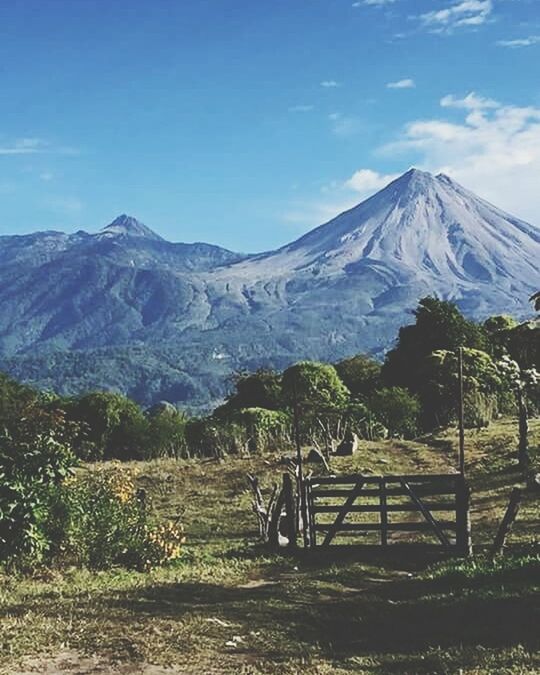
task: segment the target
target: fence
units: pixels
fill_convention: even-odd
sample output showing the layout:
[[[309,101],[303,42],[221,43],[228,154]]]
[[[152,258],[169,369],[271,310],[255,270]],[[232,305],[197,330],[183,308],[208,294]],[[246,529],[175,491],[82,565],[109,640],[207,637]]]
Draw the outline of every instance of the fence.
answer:
[[[469,511],[469,489],[462,474],[433,474],[370,476],[355,474],[353,475],[308,477],[303,482],[305,505],[305,540],[309,548],[325,548],[337,543],[349,543],[383,547],[398,544],[412,543],[412,539],[416,538],[416,543],[426,547],[432,546],[467,555],[471,548],[471,535]]]

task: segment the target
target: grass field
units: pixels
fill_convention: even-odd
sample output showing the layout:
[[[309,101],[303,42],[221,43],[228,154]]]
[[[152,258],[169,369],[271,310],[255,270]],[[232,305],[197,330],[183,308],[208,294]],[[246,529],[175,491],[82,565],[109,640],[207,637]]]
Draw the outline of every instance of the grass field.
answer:
[[[0,672],[12,675],[23,673],[113,673],[159,675],[166,673],[316,673],[540,673],[540,563],[538,555],[540,500],[531,495],[526,498],[509,541],[508,554],[493,566],[482,562],[481,553],[492,541],[512,486],[520,481],[514,461],[516,421],[504,420],[482,431],[467,434],[467,469],[472,488],[473,539],[478,557],[466,563],[410,554],[362,555],[352,551],[339,557],[328,554],[292,557],[270,555],[256,545],[256,524],[245,474],[255,472],[268,487],[283,471],[278,457],[233,458],[222,461],[158,461],[132,464],[158,515],[183,518],[188,539],[182,559],[174,566],[146,574],[119,570],[96,573],[76,569],[44,571],[31,577],[0,576]],[[332,460],[333,471],[388,473],[445,472],[456,465],[455,432],[448,432],[415,441],[364,442],[356,456]],[[540,420],[531,424],[532,447],[539,448]]]

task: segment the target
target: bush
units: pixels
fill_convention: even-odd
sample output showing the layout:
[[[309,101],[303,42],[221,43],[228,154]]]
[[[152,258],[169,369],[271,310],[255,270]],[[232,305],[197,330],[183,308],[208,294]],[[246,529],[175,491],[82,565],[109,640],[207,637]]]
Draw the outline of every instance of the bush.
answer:
[[[106,569],[115,566],[121,566],[131,569],[145,570],[173,561],[180,556],[184,537],[182,527],[172,522],[156,526],[151,526],[143,493],[136,491],[134,472],[118,467],[101,467],[92,471],[78,474],[51,490],[47,518],[44,528],[45,534],[50,541],[49,560],[83,566],[93,569]]]
[[[335,368],[341,380],[349,390],[353,397],[366,397],[373,393],[380,385],[381,364],[364,355],[360,354],[355,356],[341,361],[335,364]]]
[[[240,409],[233,417],[234,421],[243,426],[246,431],[248,449],[253,452],[270,451],[291,443],[292,420],[290,415],[284,412],[255,407]]]
[[[201,457],[223,457],[229,454],[235,454],[247,447],[247,434],[245,428],[240,424],[220,418],[210,417],[189,420],[186,425],[186,441],[190,456]]]
[[[421,407],[418,398],[401,387],[392,387],[390,388],[385,388],[375,393],[370,402],[370,406],[373,412],[381,423],[388,429],[390,435],[406,438],[413,438],[418,434],[419,428],[419,422]]]
[[[66,477],[76,462],[71,447],[71,436],[75,432],[60,413],[49,413],[32,406],[11,430],[4,429],[0,433],[0,562],[19,562],[31,564],[42,559],[48,548],[49,542],[43,528],[47,518],[47,507],[50,491]]]
[[[296,402],[303,407],[302,412],[311,409],[339,408],[348,402],[350,393],[339,377],[335,368],[330,365],[316,362],[302,361],[290,367],[284,372],[282,380],[282,393],[283,399],[287,405],[292,406]]]
[[[446,350],[438,350],[429,355],[424,361],[418,374],[420,394],[423,405],[425,427],[430,428],[449,425],[457,419],[458,403],[458,360],[455,352]],[[484,351],[473,349],[463,349],[463,379],[465,424],[469,427],[477,427],[486,426],[495,416],[505,395],[505,389],[496,365],[490,356]]]

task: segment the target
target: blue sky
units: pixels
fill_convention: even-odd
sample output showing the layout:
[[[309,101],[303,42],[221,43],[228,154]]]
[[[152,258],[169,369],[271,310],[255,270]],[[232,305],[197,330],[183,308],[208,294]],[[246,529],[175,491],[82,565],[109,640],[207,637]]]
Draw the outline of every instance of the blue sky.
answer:
[[[287,242],[361,200],[412,165],[432,171],[443,170],[498,205],[540,226],[540,47],[540,0],[254,0],[107,0],[16,0],[0,4],[0,234],[22,233],[40,229],[97,230],[123,211],[135,216],[167,238],[178,241],[209,241],[242,251],[264,250]]]

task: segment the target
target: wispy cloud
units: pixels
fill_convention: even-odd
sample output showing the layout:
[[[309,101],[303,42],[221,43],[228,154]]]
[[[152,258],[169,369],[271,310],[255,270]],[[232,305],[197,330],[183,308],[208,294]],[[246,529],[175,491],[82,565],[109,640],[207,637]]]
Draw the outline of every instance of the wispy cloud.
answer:
[[[359,0],[352,3],[353,8],[354,7],[369,6],[380,7],[394,3],[397,0]]]
[[[450,5],[445,8],[438,10],[434,10],[420,15],[420,19],[423,25],[434,32],[451,32],[456,29],[467,27],[472,27],[482,25],[488,21],[493,10],[493,4],[492,0],[461,0],[461,1]]]
[[[386,87],[390,89],[406,89],[415,88],[416,85],[414,80],[410,78],[406,78],[396,81],[387,83]]]
[[[10,143],[0,146],[0,155],[22,155],[35,154],[43,152],[49,149],[49,144],[45,141],[39,138],[26,137],[28,138],[19,138]]]
[[[324,80],[320,82],[320,86],[324,88],[336,88],[340,86],[340,83],[335,80]]]
[[[495,100],[479,96],[474,92],[471,92],[463,98],[456,97],[455,95],[445,95],[440,101],[440,106],[469,110],[478,110],[491,109],[500,107],[500,103]]]
[[[0,141],[0,156],[6,156],[29,155],[49,153],[52,154],[71,155],[75,155],[79,154],[79,149],[67,146],[59,146],[45,139],[36,137],[21,137],[8,142],[4,142]]]
[[[521,38],[508,40],[500,40],[496,43],[498,46],[510,48],[521,48],[535,45],[540,43],[540,35],[533,35],[525,38]]]
[[[336,137],[347,138],[353,136],[361,132],[365,128],[365,124],[363,120],[353,115],[344,115],[338,112],[328,114],[328,118],[331,123],[331,131]]]
[[[308,105],[300,104],[302,105],[297,105],[289,107],[288,110],[291,113],[302,113],[309,112],[315,109],[313,105]]]

